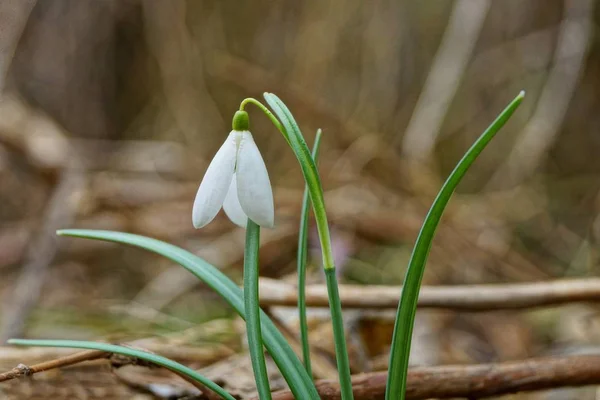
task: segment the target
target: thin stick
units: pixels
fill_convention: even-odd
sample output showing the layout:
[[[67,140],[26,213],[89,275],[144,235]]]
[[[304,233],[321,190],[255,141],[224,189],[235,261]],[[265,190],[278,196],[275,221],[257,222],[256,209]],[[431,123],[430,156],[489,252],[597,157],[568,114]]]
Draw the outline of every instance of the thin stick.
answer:
[[[111,354],[103,351],[95,350],[88,350],[79,352],[56,359],[36,364],[32,366],[28,366],[21,364],[9,371],[0,374],[0,382],[2,382],[24,376],[29,376],[40,372],[65,367],[87,361],[110,358]]]
[[[551,306],[579,302],[600,302],[600,278],[588,278],[584,279],[571,279],[519,284],[495,284],[436,286],[422,286],[417,306],[425,308],[450,309],[468,311],[484,311],[506,309],[522,309]],[[377,309],[396,308],[402,288],[401,286],[383,286],[377,285],[365,286],[344,284],[339,286],[340,300],[344,308]],[[261,306],[296,306],[297,296],[294,286],[283,282],[261,277]],[[329,307],[326,285],[306,285],[306,306],[311,307]]]
[[[113,355],[113,353],[97,350],[86,350],[55,359],[30,366],[21,363],[11,370],[0,374],[0,382],[4,382],[10,380],[26,376],[30,376],[42,372],[74,365],[84,362],[105,359],[109,360]],[[173,370],[169,370],[180,377],[202,392],[208,395],[214,393],[211,389],[185,375]],[[149,364],[145,360],[143,364]]]
[[[562,387],[600,384],[600,355],[540,358],[517,362],[475,365],[469,366],[447,366],[414,368],[409,371],[407,399],[467,397],[479,398],[519,392],[549,389]],[[10,371],[0,374],[0,382],[49,370],[68,366],[87,361],[109,358],[112,354],[96,350],[80,352],[31,366],[20,365]],[[383,399],[387,374],[383,372],[357,375],[353,377],[353,390],[357,400],[370,400]],[[324,400],[340,399],[339,387],[334,380],[322,380],[317,383],[318,391]],[[272,397],[276,400],[293,400],[291,392],[278,392]]]
[[[407,392],[407,399],[413,400],[435,398],[483,398],[519,392],[600,384],[600,355],[540,358],[517,362],[460,366],[445,366],[414,368],[409,370]],[[353,376],[353,390],[356,400],[375,400],[384,399],[387,373],[380,372]],[[317,381],[317,388],[322,400],[340,400],[340,389],[337,381]],[[273,400],[294,400],[290,392],[284,391],[273,394]]]

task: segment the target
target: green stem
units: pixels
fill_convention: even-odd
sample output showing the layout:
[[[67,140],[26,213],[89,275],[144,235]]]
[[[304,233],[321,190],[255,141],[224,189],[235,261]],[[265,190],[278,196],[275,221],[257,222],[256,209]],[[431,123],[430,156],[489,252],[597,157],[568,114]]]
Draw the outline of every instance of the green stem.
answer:
[[[279,121],[274,120],[273,114],[263,105],[255,99],[247,99],[242,102],[240,109],[249,103],[255,104],[267,115],[282,134],[292,149],[300,165],[309,192],[319,236],[322,251],[323,267],[327,274],[329,270],[335,271],[334,261],[328,222],[326,212],[323,191],[318,171],[305,140],[293,116],[285,104],[275,95],[271,93],[264,93],[264,97]],[[335,278],[328,287],[334,336],[338,338],[336,345],[336,358],[338,365],[343,367],[338,369],[340,384],[342,388],[342,400],[353,400],[351,385],[350,369],[343,366],[349,366],[348,354],[346,350],[341,307]]]
[[[305,187],[302,204],[299,232],[298,245],[297,267],[298,281],[298,308],[299,316],[300,338],[304,363],[307,373],[312,377],[312,372],[308,331],[308,327],[306,307],[306,292],[305,294],[306,280],[307,248],[308,236],[308,226],[310,210],[310,200],[308,187]],[[316,164],[322,133],[322,130],[318,128],[312,152],[312,157]]]
[[[231,400],[236,399],[215,383],[192,369],[162,356],[129,347],[102,343],[82,341],[62,340],[38,340],[16,339],[10,339],[7,343],[16,345],[27,346],[52,347],[67,348],[78,348],[105,351],[105,352],[119,354],[147,361],[153,364],[160,366],[188,377],[200,383],[213,391],[224,399]]]
[[[326,282],[328,291],[331,318],[333,326],[333,331],[338,372],[340,380],[341,399],[353,399],[353,392],[351,378],[351,374],[346,343],[342,314],[342,309],[339,295],[338,286],[335,268],[325,269]],[[340,355],[347,355],[341,358]]]
[[[508,120],[523,100],[524,92],[521,92],[502,112],[465,154],[451,173],[440,190],[429,211],[422,226],[416,241],[407,270],[396,317],[390,353],[390,362],[388,374],[385,400],[404,400],[406,395],[406,384],[412,335],[420,286],[432,241],[446,205],[457,186],[475,160],[498,131]]]
[[[274,125],[282,134],[288,145],[291,145],[290,142],[289,136],[280,122],[273,114],[270,110],[259,101],[253,98],[245,98],[240,104],[239,110],[244,111],[247,104],[252,104],[258,107],[269,119]]]
[[[260,227],[253,220],[248,219],[246,230],[246,241],[245,245],[243,278],[244,286],[244,304],[246,319],[246,328],[249,348],[252,366],[260,400],[271,400],[271,393],[263,348],[263,342],[260,321],[259,292],[259,270],[258,266],[260,233]]]

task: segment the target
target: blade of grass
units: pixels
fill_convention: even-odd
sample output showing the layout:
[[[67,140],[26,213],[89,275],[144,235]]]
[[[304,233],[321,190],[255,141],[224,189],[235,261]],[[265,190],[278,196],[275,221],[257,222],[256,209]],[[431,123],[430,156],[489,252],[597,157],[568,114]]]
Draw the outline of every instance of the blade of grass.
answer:
[[[323,191],[318,170],[298,125],[286,105],[275,95],[271,93],[264,93],[264,97],[283,127],[282,133],[287,139],[300,165],[310,196],[322,250],[323,264],[327,279],[327,284],[336,355],[342,400],[353,400],[353,395],[349,360],[342,316],[341,304],[337,287],[337,276],[335,272],[335,268]]]
[[[307,373],[312,377],[312,372],[309,341],[308,334],[308,327],[306,307],[306,295],[305,291],[306,283],[306,268],[307,258],[308,226],[310,211],[310,200],[308,187],[305,187],[303,197],[300,221],[298,244],[297,266],[298,282],[298,301],[297,299],[299,317],[300,337],[303,359]],[[312,157],[316,165],[322,132],[321,129],[318,129],[316,135],[312,153]]]
[[[58,231],[59,235],[108,241],[125,244],[145,249],[161,255],[184,267],[220,295],[241,317],[245,319],[243,292],[233,281],[216,268],[197,256],[176,246],[155,239],[133,234],[109,231],[76,229]],[[264,343],[296,398],[316,400],[320,398],[311,377],[307,374],[301,362],[295,354],[283,336],[266,314],[261,311],[261,320]]]
[[[38,340],[16,339],[9,339],[7,343],[22,346],[57,347],[68,348],[78,348],[104,351],[108,353],[113,353],[140,359],[165,368],[196,381],[213,391],[224,399],[231,400],[235,400],[235,398],[214,382],[192,369],[174,361],[156,354],[124,346],[115,345],[104,343],[82,341],[62,340]]]
[[[322,249],[323,263],[323,268],[335,268],[334,263],[329,230],[322,187],[318,170],[308,147],[299,127],[290,111],[284,103],[275,95],[271,93],[265,93],[264,98],[271,108],[281,123],[277,126],[287,140],[299,163],[307,186],[309,190],[310,198],[312,204]]]
[[[513,114],[524,98],[524,92],[521,92],[502,112],[465,154],[445,182],[433,203],[426,217],[416,241],[407,270],[396,318],[390,353],[390,362],[386,390],[386,400],[404,400],[406,395],[406,384],[408,365],[414,321],[419,291],[426,262],[434,235],[448,201],[459,183],[475,160],[494,136]]]
[[[259,294],[259,257],[260,227],[248,218],[246,230],[246,241],[245,245],[243,279],[244,283],[244,306],[246,318],[246,327],[248,343],[252,366],[259,397],[262,400],[269,400],[272,398],[263,348],[263,343],[260,319]]]

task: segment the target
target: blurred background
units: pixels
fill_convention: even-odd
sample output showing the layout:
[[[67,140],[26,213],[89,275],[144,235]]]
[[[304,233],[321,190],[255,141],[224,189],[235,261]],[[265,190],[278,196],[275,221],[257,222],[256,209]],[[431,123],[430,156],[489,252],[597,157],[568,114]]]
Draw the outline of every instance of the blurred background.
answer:
[[[151,337],[186,348],[198,366],[232,362],[243,350],[243,325],[217,296],[173,263],[139,250],[106,243],[55,237],[55,229],[76,227],[127,231],[166,240],[194,252],[240,281],[244,234],[221,214],[203,230],[192,229],[191,208],[195,192],[210,160],[230,130],[231,118],[242,99],[273,91],[289,105],[310,145],[318,128],[323,128],[320,165],[341,281],[362,284],[400,284],[418,229],[439,187],[460,157],[491,121],[523,89],[528,93],[522,106],[468,173],[450,204],[435,241],[424,280],[427,285],[530,282],[596,275],[599,266],[600,210],[600,44],[598,40],[599,2],[591,0],[320,1],[48,0],[0,0],[0,244],[1,340],[16,336],[124,341]],[[412,363],[418,365],[496,362],[537,356],[599,351],[600,325],[597,305],[573,305],[532,311],[475,313],[423,310],[418,313]],[[251,129],[265,159],[275,190],[276,228],[262,232],[261,275],[294,283],[297,232],[303,183],[297,163],[284,140],[257,109],[250,108]],[[394,311],[350,311],[347,316],[353,372],[385,370]],[[325,378],[332,369],[330,332],[322,313],[313,313],[313,332],[323,357]],[[595,388],[509,397],[518,399],[595,398]],[[318,242],[312,228],[310,283],[322,283]],[[294,311],[279,315],[295,331]],[[101,381],[74,379],[86,391]],[[1,365],[12,368],[15,362],[6,351]]]

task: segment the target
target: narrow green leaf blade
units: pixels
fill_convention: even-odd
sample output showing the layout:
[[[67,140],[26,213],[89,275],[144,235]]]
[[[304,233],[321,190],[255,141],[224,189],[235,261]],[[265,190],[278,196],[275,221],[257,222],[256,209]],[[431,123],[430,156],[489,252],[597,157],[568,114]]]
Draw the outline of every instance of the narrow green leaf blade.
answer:
[[[308,331],[308,326],[306,306],[306,295],[305,291],[306,283],[306,275],[308,232],[308,226],[310,211],[310,200],[308,187],[305,187],[302,204],[299,230],[297,260],[298,288],[298,310],[299,316],[300,338],[302,349],[303,361],[308,374],[312,376],[312,371]],[[318,129],[316,135],[311,155],[316,165],[322,133],[322,129]]]
[[[233,281],[216,268],[202,259],[189,252],[171,244],[155,239],[133,234],[110,231],[77,229],[59,230],[59,235],[108,241],[125,244],[145,249],[163,256],[182,266],[218,293],[224,300],[228,302],[241,317],[245,319],[243,292]],[[318,393],[311,378],[306,372],[301,362],[295,354],[281,333],[265,313],[261,311],[261,322],[265,346],[279,368],[295,397],[301,399],[319,399]]]
[[[289,138],[289,143],[299,162],[309,191],[319,235],[323,259],[323,267],[328,277],[328,292],[334,337],[335,349],[341,392],[341,400],[353,400],[353,395],[348,353],[343,324],[341,304],[339,298],[335,273],[335,267],[322,186],[317,168],[298,125],[289,109],[277,96],[271,93],[265,93],[264,97],[267,102],[281,122]]]
[[[57,347],[68,348],[77,348],[104,351],[108,353],[114,353],[137,358],[179,373],[199,382],[219,395],[224,399],[231,400],[235,400],[235,398],[218,385],[206,377],[192,369],[174,361],[156,354],[128,347],[103,343],[83,341],[61,340],[38,340],[16,339],[10,339],[7,343],[22,346]]]
[[[298,160],[309,191],[321,242],[324,268],[334,268],[334,262],[332,254],[330,241],[324,239],[330,237],[328,224],[322,187],[318,170],[303,136],[300,129],[293,116],[285,104],[275,95],[271,93],[264,93],[264,98],[282,124],[289,141],[290,146]]]
[[[407,270],[396,318],[391,348],[390,361],[386,391],[386,400],[405,400],[407,373],[411,342],[418,297],[426,262],[434,235],[448,201],[459,183],[475,160],[500,129],[508,120],[516,110],[524,98],[524,92],[521,92],[503,111],[470,148],[459,162],[445,182],[433,203],[425,219],[415,244]]]

